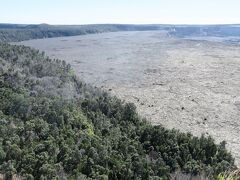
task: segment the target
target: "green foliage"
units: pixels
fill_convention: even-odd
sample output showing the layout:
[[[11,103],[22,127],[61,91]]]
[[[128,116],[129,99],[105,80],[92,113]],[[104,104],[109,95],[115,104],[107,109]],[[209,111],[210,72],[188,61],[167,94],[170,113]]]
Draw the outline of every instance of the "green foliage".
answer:
[[[239,180],[240,178],[240,169],[238,169],[233,171],[229,172],[231,171],[226,171],[219,174],[218,173],[217,180]]]
[[[217,176],[217,180],[234,180],[234,179],[230,174],[229,176],[225,175],[222,173],[221,173]]]
[[[168,179],[171,173],[178,170],[188,173],[197,174],[208,171],[212,177],[216,177],[219,173],[233,168],[233,158],[225,149],[224,143],[217,145],[211,137],[197,137],[174,130],[169,130],[159,126],[152,126],[137,115],[135,106],[129,103],[125,104],[115,97],[111,97],[106,93],[85,84],[76,77],[67,63],[59,60],[52,60],[35,50],[22,46],[15,46],[1,43],[0,49],[0,172],[10,179],[15,173],[27,179],[55,179],[59,177],[65,177],[69,179],[86,178],[99,179]]]

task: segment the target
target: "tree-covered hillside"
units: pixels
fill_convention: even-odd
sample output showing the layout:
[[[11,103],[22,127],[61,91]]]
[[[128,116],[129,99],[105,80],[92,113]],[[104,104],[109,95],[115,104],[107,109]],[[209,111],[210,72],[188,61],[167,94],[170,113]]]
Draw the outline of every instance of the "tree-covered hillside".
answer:
[[[224,25],[166,25],[162,24],[142,25],[120,24],[109,24],[75,25],[60,25],[36,24],[32,25],[26,24],[0,24],[0,42],[16,42],[25,40],[46,38],[68,36],[72,36],[90,34],[101,33],[105,32],[128,31],[143,31],[164,30],[170,36],[183,38],[184,37],[205,37],[209,36],[222,37],[240,37],[240,24]],[[238,44],[239,40],[234,38],[232,43]]]
[[[7,24],[0,24],[0,42],[13,42],[27,40],[31,39],[50,38],[52,37],[71,36],[89,34],[108,32],[123,31],[136,31],[157,30],[161,29],[160,27],[152,25],[136,25],[112,24],[90,25],[49,25],[45,24],[35,25],[29,25]]]
[[[225,141],[217,145],[211,137],[197,137],[174,130],[169,130],[159,126],[153,126],[139,117],[133,104],[125,103],[118,99],[98,89],[87,85],[76,76],[70,66],[63,61],[50,59],[41,52],[22,46],[17,46],[6,44],[0,44],[0,173],[10,180],[13,175],[27,179],[64,179],[168,179],[171,173],[177,171],[194,174],[205,174],[210,177],[214,177],[221,172],[234,168],[234,161],[231,155],[225,150]]]

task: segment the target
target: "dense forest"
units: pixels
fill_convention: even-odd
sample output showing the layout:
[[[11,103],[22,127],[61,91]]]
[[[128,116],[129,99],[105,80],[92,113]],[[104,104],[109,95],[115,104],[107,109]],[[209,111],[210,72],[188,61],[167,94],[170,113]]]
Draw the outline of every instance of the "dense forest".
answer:
[[[111,97],[105,92],[84,83],[74,73],[69,64],[64,61],[49,58],[42,52],[23,46],[18,46],[1,43],[0,48],[0,172],[7,179],[14,177],[20,177],[24,179],[66,179],[169,179],[171,174],[177,171],[194,175],[203,174],[211,178],[216,177],[219,173],[234,169],[234,160],[229,152],[225,148],[225,141],[217,145],[211,137],[195,137],[188,133],[182,133],[176,130],[168,130],[161,126],[153,126],[139,116],[134,105],[130,103],[125,103],[115,97]]]

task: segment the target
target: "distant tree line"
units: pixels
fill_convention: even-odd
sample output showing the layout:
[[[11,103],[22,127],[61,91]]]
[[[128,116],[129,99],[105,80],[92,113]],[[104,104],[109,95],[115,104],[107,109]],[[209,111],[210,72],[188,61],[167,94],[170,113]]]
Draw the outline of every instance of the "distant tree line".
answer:
[[[116,24],[77,25],[56,25],[40,24],[36,25],[22,24],[0,24],[0,42],[16,42],[25,40],[46,38],[68,36],[74,36],[79,35],[101,33],[105,32],[128,31],[145,31],[162,30],[170,36],[179,37],[202,37],[206,36],[227,37],[232,37],[232,38],[224,41],[233,44],[239,44],[239,38],[233,38],[234,36],[240,37],[240,24],[226,25],[165,25],[161,24],[145,25]]]
[[[28,25],[8,24],[0,24],[0,42],[14,42],[32,39],[50,38],[52,37],[71,36],[89,34],[101,33],[105,32],[126,31],[136,31],[157,30],[162,29],[161,27],[152,25],[132,25],[116,24],[112,24],[90,25],[49,25],[45,24],[35,25]]]

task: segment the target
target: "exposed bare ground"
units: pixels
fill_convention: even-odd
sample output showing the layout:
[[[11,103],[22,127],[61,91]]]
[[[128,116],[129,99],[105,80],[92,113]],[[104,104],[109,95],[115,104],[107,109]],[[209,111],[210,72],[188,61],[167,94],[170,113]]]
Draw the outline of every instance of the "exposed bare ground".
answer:
[[[46,51],[51,58],[57,57],[65,60],[70,63],[79,75],[86,81],[95,85],[111,91],[111,93],[127,101],[135,103],[140,114],[148,119],[154,124],[162,124],[166,127],[179,129],[184,132],[190,132],[196,135],[206,134],[214,137],[218,143],[223,140],[227,140],[227,147],[233,154],[236,159],[236,163],[240,166],[240,53],[240,47],[227,45],[215,42],[185,40],[168,37],[164,32],[121,32],[63,38],[55,38],[51,39],[27,41],[21,43]]]

